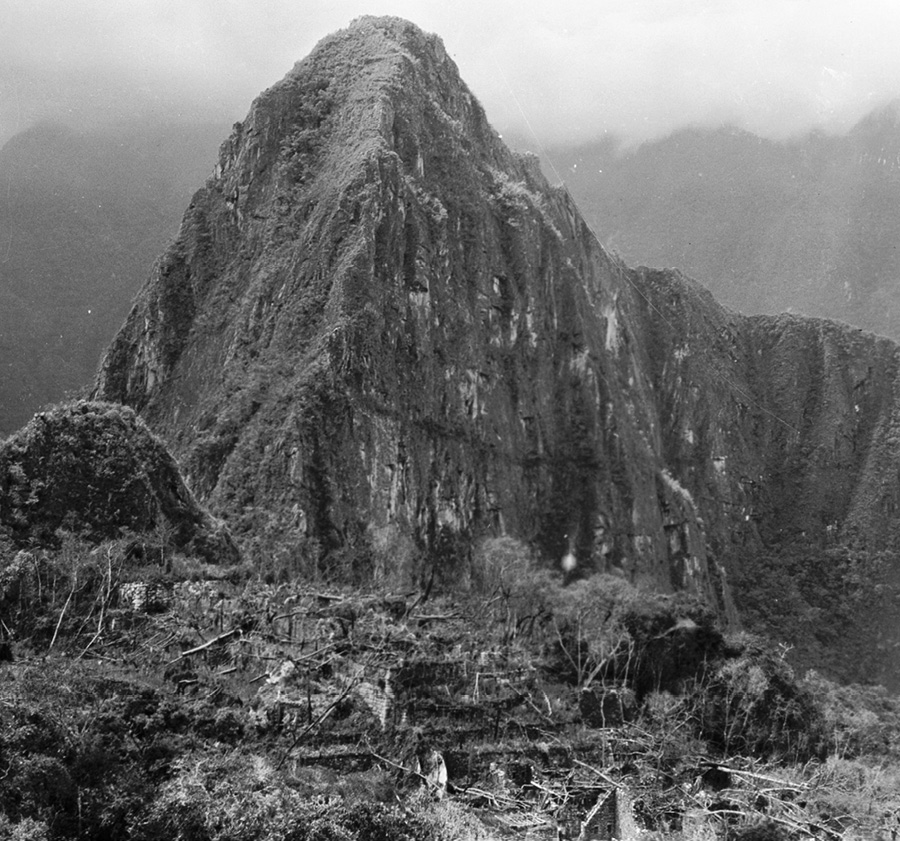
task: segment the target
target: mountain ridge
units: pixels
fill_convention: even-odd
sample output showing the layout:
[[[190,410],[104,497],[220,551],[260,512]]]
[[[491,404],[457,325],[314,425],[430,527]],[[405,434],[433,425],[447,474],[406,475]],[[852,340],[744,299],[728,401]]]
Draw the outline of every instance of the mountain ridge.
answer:
[[[584,211],[601,233],[605,243],[631,262],[680,267],[709,287],[720,301],[748,313],[794,312],[844,321],[895,339],[900,338],[896,309],[897,229],[895,210],[900,184],[900,138],[896,102],[870,113],[842,137],[815,132],[780,144],[727,125],[716,130],[688,129],[632,150],[619,150],[613,140],[574,149],[553,149],[551,154]]]

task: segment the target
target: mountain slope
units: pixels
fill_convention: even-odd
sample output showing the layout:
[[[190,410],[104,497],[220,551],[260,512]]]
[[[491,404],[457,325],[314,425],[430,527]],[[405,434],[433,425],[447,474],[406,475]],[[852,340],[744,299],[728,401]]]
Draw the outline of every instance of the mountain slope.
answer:
[[[861,546],[872,552],[895,548],[900,532],[891,512],[900,496],[895,439],[898,421],[897,348],[892,342],[827,322],[791,317],[744,317],[723,308],[702,287],[677,272],[629,269],[597,244],[566,191],[549,188],[534,158],[513,156],[499,140],[437,39],[398,19],[364,18],[324,41],[282,81],[259,97],[222,149],[214,177],[195,195],[178,236],[160,261],[103,361],[95,394],[136,407],[179,457],[193,490],[232,525],[252,556],[279,557],[294,574],[328,568],[384,582],[432,572],[457,584],[472,573],[471,543],[482,535],[507,533],[537,545],[547,559],[582,572],[608,570],[649,588],[691,590],[712,601],[723,617],[736,618],[728,581],[779,547]],[[848,667],[880,674],[893,664],[894,608],[886,604],[882,645]],[[865,630],[851,617],[852,643]],[[890,563],[874,577],[889,584]]]
[[[681,131],[665,139],[620,154],[610,142],[550,153],[574,195],[604,241],[629,261],[658,266],[678,266],[700,280],[724,303],[749,313],[774,313],[787,310],[843,320],[896,339],[900,337],[900,311],[896,284],[900,273],[900,251],[896,246],[900,225],[896,209],[900,200],[900,124],[897,105],[872,113],[845,136],[810,135],[788,143],[775,143],[735,129]]]

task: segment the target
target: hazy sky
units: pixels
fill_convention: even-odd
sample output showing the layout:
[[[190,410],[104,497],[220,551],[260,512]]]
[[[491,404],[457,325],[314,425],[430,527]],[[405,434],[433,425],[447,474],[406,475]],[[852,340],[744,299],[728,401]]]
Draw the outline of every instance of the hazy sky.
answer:
[[[322,37],[362,14],[398,14],[439,35],[500,132],[535,133],[542,144],[579,141],[610,131],[632,142],[657,137],[686,124],[714,125],[728,121],[777,139],[817,126],[838,132],[878,105],[900,95],[900,0],[515,0],[383,0],[379,2],[299,0],[0,0],[0,142],[39,119],[54,119],[90,126],[132,115],[210,117],[230,122],[244,117],[253,96],[282,77]]]

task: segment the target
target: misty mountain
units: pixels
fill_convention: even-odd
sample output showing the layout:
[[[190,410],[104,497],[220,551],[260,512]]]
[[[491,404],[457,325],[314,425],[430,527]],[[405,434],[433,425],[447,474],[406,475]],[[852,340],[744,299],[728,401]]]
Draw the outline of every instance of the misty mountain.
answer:
[[[254,563],[278,557],[296,574],[347,574],[382,584],[432,576],[447,582],[466,581],[473,547],[482,538],[508,535],[537,548],[546,564],[583,574],[605,572],[652,590],[693,592],[714,606],[723,621],[750,616],[796,644],[801,662],[820,664],[843,676],[892,680],[896,654],[895,563],[889,553],[900,543],[900,483],[895,446],[900,356],[896,343],[830,321],[792,316],[740,316],[680,272],[630,268],[597,243],[568,192],[548,185],[534,157],[513,155],[499,139],[438,40],[402,20],[366,18],[326,39],[282,81],[261,95],[222,146],[214,177],[194,195],[178,235],[156,265],[102,362],[94,396],[134,407],[169,445],[200,501],[226,520]],[[865,618],[844,594],[880,608]]]
[[[169,125],[134,124],[95,134],[79,133],[58,125],[38,125],[11,138],[0,151],[0,435],[9,434],[42,405],[84,387],[90,381],[100,353],[123,320],[132,299],[155,259],[176,229],[187,200],[209,173],[209,163],[226,128],[221,125]]]
[[[900,337],[900,112],[896,105],[872,113],[844,137],[814,133],[792,143],[776,143],[733,128],[681,131],[665,139],[622,153],[611,140],[571,150],[556,149],[549,156],[603,242],[630,262],[655,266],[677,266],[706,285],[723,303],[748,313],[795,312],[847,321],[885,336]]]
[[[549,185],[534,156],[513,154],[492,128],[439,39],[400,19],[365,17],[329,37],[256,101],[235,126],[101,361],[92,396],[43,411],[0,445],[0,838],[267,838],[300,841],[629,838],[829,839],[889,837],[896,824],[900,647],[900,344],[832,320],[793,315],[742,315],[679,270],[632,268],[598,242],[567,189]],[[100,170],[60,191],[74,167],[44,168],[53,155],[33,144],[30,196],[81,194],[107,209]],[[79,217],[104,218],[77,204],[60,206],[58,225]],[[830,678],[887,686],[836,685]]]

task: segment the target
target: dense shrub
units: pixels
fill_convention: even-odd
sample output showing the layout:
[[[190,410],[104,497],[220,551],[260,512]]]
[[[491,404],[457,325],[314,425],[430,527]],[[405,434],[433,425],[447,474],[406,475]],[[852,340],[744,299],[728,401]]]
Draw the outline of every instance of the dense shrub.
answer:
[[[132,409],[110,403],[78,401],[37,414],[28,425],[0,445],[0,531],[21,548],[31,546],[58,547],[60,532],[75,533],[94,543],[120,537],[124,531],[146,533],[158,528],[167,529],[173,547],[196,553],[211,562],[237,563],[239,553],[226,529],[202,510],[185,484],[173,457]]]
[[[120,670],[97,668],[91,663],[78,664],[60,657],[46,660],[39,665],[14,666],[1,698],[3,715],[0,719],[0,755],[4,758],[5,772],[0,778],[0,812],[16,823],[29,819],[47,824],[55,837],[89,837],[96,840],[124,838],[129,824],[154,796],[158,786],[170,776],[175,758],[207,740],[231,742],[243,735],[243,726],[229,709],[218,709],[199,699],[176,698]]]
[[[722,640],[711,610],[697,599],[685,594],[665,595],[640,591],[619,577],[599,575],[551,590],[550,605],[555,641],[554,651],[558,672],[575,685],[586,686],[598,678],[626,684],[635,690],[640,700],[649,692],[661,690],[680,691],[682,685],[701,674],[709,662],[720,655]]]
[[[883,656],[872,637],[891,639],[898,620],[897,606],[900,583],[894,553],[884,551],[876,552],[839,546],[822,548],[803,544],[785,545],[742,558],[733,581],[735,601],[741,605],[742,620],[750,630],[793,646],[791,661],[804,669],[812,668],[846,682],[889,681],[893,675],[884,671]]]
[[[145,841],[166,838],[176,841],[250,841],[261,838],[277,841],[425,841],[434,837],[434,829],[426,814],[396,806],[370,802],[349,802],[321,797],[309,799],[287,784],[268,760],[259,755],[229,754],[207,755],[200,758],[192,757],[179,762],[174,776],[161,790],[159,795],[136,820],[133,827],[133,837]]]
[[[827,747],[827,736],[822,709],[810,691],[798,682],[781,652],[755,638],[745,637],[739,641],[735,651],[709,671],[694,693],[694,704],[701,735],[713,745],[727,754],[748,754],[760,756],[774,756],[800,761],[823,754]]]
[[[881,686],[841,685],[828,679],[814,671],[808,671],[803,678],[803,685],[813,695],[822,709],[830,750],[839,756],[848,757],[868,756],[873,757],[896,757],[900,751],[900,699]]]

